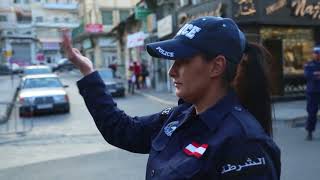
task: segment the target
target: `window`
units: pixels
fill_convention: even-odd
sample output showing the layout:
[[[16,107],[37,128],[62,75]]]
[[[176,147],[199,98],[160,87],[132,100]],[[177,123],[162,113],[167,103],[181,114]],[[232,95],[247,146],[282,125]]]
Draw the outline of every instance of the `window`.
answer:
[[[55,17],[54,20],[55,23],[59,22],[59,18],[57,17]]]
[[[113,25],[113,16],[112,11],[104,10],[101,11],[102,17],[102,21],[104,25]]]
[[[21,14],[16,14],[18,23],[27,24],[31,23],[32,19],[32,17],[30,16],[25,16]]]
[[[180,5],[181,7],[185,6],[189,4],[189,0],[180,0]]]
[[[200,3],[205,1],[202,0],[191,0],[191,1],[193,5],[200,4]]]
[[[65,18],[64,19],[65,22],[69,22],[70,20],[71,19],[67,17]]]
[[[35,20],[37,22],[43,22],[43,17],[41,16],[37,16]]]
[[[7,20],[7,16],[3,15],[0,15],[0,22],[6,22]]]
[[[277,40],[281,42],[282,47],[279,51],[281,52],[270,52],[275,54],[278,53],[282,54],[283,70],[285,75],[290,74],[303,74],[303,67],[306,62],[311,58],[312,52],[312,48],[314,45],[313,33],[314,34],[313,30],[308,28],[288,28],[272,27],[266,28],[261,29],[261,36],[264,41],[269,40]]]
[[[14,3],[19,4],[17,3],[21,3],[21,0],[14,0]]]
[[[121,10],[119,11],[120,15],[120,21],[124,21],[129,15],[129,10]]]

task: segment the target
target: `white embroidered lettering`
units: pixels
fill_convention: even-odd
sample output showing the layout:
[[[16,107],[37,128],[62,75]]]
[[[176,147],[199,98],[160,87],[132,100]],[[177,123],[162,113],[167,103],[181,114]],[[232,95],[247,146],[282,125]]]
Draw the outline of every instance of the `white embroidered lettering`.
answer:
[[[155,49],[159,51],[158,52],[165,56],[170,57],[174,57],[174,52],[169,52],[164,50],[160,47],[158,47]]]
[[[202,29],[197,26],[190,24],[186,24],[177,32],[176,36],[183,35],[190,39],[193,39],[195,37],[196,33],[200,32],[201,30]]]
[[[194,26],[190,32],[185,35],[190,39],[193,39],[196,33],[200,31],[202,29],[196,26]]]
[[[190,30],[194,27],[193,26],[192,24],[188,24],[188,26],[184,28],[184,29],[181,33],[181,35],[186,35],[189,31]]]

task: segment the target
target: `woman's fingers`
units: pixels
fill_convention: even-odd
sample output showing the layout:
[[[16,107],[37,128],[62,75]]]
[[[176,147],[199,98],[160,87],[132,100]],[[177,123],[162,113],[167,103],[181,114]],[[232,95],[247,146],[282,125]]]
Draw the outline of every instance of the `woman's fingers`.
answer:
[[[81,55],[81,53],[78,49],[74,48],[72,48],[73,52],[77,54]]]

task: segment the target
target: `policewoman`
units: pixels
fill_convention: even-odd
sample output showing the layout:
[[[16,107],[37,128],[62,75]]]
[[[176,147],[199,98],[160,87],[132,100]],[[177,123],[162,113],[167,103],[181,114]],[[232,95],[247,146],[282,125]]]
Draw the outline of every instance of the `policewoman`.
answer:
[[[150,55],[163,59],[174,60],[169,72],[176,89],[176,94],[180,99],[177,106],[152,115],[140,117],[130,117],[118,108],[106,88],[98,73],[93,69],[91,61],[80,54],[78,50],[71,47],[69,39],[65,36],[63,44],[70,60],[78,67],[84,76],[77,84],[80,92],[100,132],[108,143],[131,152],[149,154],[146,170],[146,180],[208,179],[217,180],[231,179],[256,180],[273,180],[280,179],[280,151],[271,138],[272,131],[270,109],[270,100],[265,67],[267,63],[264,49],[258,46],[247,42],[243,34],[232,19],[216,17],[202,17],[188,23],[178,31],[175,37],[169,40],[148,44],[146,48]]]
[[[320,47],[318,46],[317,46],[313,48],[313,59],[305,65],[304,70],[304,74],[307,81],[306,95],[307,101],[307,106],[306,108],[308,113],[308,117],[306,123],[306,129],[308,133],[306,139],[308,140],[312,140],[313,138],[313,132],[314,132],[317,120],[317,114],[320,104]]]

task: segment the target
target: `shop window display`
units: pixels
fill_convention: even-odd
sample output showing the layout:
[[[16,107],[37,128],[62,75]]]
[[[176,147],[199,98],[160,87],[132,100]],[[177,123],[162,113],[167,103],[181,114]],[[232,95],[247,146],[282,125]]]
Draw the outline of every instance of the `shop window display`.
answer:
[[[306,62],[311,58],[311,50],[314,45],[313,34],[313,30],[304,28],[288,28],[272,27],[268,28],[261,28],[261,35],[263,40],[272,39],[278,39],[282,44],[282,51],[280,48],[279,51],[274,53],[280,53],[282,57],[283,70],[283,74],[288,75],[303,74],[303,67]]]

